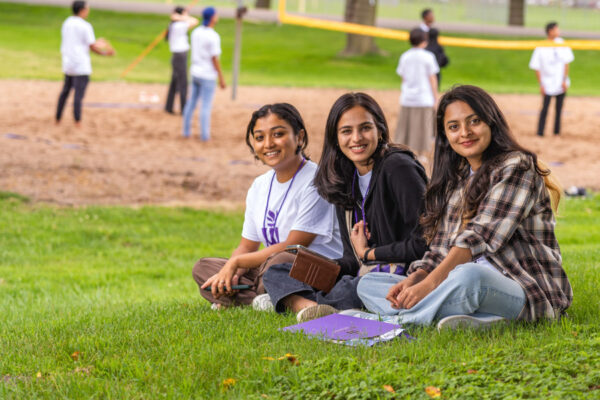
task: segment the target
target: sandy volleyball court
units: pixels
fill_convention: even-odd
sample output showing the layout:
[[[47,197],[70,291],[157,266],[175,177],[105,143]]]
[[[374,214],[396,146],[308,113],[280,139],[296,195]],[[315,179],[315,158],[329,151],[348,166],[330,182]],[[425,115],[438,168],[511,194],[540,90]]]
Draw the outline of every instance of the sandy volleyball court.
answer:
[[[331,103],[345,91],[337,89],[314,89],[241,87],[236,102],[230,101],[230,91],[218,91],[213,112],[213,139],[207,143],[199,142],[197,120],[193,121],[195,138],[186,140],[181,137],[181,117],[169,115],[161,110],[167,89],[165,85],[91,82],[85,98],[82,129],[74,128],[71,105],[67,106],[61,126],[54,126],[53,116],[61,83],[38,81],[0,81],[0,179],[0,190],[20,193],[38,201],[67,205],[98,204],[179,204],[203,207],[235,207],[243,204],[246,191],[254,177],[267,170],[249,152],[244,141],[246,125],[252,111],[264,103],[286,101],[297,106],[305,119],[309,133],[309,155],[318,162],[326,117]],[[535,95],[496,95],[496,99],[505,112],[513,130],[523,145],[535,151],[550,165],[565,186],[576,185],[598,190],[600,186],[600,148],[597,137],[600,124],[600,98],[567,97],[563,116],[563,133],[561,137],[535,137],[535,128],[541,99]],[[369,91],[383,106],[393,132],[398,114],[398,91]],[[547,129],[548,134],[553,116],[550,112]],[[151,103],[152,97],[159,96],[160,103]]]

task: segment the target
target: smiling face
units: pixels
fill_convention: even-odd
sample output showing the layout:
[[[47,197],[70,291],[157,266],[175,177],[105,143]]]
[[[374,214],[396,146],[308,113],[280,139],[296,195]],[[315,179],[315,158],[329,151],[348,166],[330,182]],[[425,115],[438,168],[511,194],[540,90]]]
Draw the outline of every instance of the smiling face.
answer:
[[[257,119],[254,127],[251,141],[253,149],[257,157],[265,164],[277,170],[284,170],[288,168],[295,168],[297,161],[302,156],[297,151],[302,142],[305,133],[302,130],[297,136],[289,123],[273,113],[269,113],[264,117]]]
[[[379,139],[379,134],[373,116],[364,108],[360,106],[355,106],[342,114],[337,125],[337,138],[339,147],[341,151],[348,159],[352,161],[357,168],[359,173],[363,175],[373,168],[373,164],[371,159],[377,147]]]
[[[452,149],[461,156],[466,158],[473,170],[477,170],[480,166],[483,153],[487,149],[491,142],[491,128],[484,122],[480,118],[468,104],[462,101],[455,101],[447,106],[444,116],[444,128],[446,137]]]

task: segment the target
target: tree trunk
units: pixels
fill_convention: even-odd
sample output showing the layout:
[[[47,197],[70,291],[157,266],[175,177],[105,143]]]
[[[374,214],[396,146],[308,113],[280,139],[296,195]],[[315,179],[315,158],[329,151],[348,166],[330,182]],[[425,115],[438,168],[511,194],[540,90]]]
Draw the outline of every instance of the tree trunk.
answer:
[[[366,25],[375,26],[377,0],[346,0],[344,20],[348,22]],[[379,49],[375,43],[374,37],[352,34],[347,34],[346,46],[341,55],[346,56],[351,56],[362,55],[370,53],[379,53]]]
[[[270,7],[270,0],[256,0],[255,6],[256,8],[269,9]]]
[[[508,23],[512,26],[524,26],[525,18],[525,0],[510,0],[509,5],[509,19]]]

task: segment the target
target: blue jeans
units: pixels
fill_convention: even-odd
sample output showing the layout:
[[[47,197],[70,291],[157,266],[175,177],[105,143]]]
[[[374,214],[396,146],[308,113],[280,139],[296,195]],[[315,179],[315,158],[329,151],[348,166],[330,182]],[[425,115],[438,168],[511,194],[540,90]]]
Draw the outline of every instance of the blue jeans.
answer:
[[[186,103],[183,115],[184,124],[183,125],[183,133],[184,137],[189,137],[191,129],[191,121],[199,96],[201,99],[201,109],[199,117],[199,120],[201,128],[201,137],[204,142],[210,139],[210,123],[212,104],[216,87],[216,80],[209,80],[193,77],[191,97]]]
[[[383,315],[398,315],[399,322],[423,325],[429,325],[435,319],[439,319],[453,315],[494,315],[503,317],[507,319],[516,319],[524,307],[526,298],[524,291],[517,282],[505,276],[500,272],[489,267],[474,263],[466,263],[456,267],[441,284],[418,303],[410,309],[393,309],[389,301],[385,299],[390,287],[407,277],[386,273],[370,273],[362,277],[357,288],[358,295],[369,311]]]
[[[356,294],[356,286],[360,278],[347,275],[343,276],[327,294],[312,287],[289,276],[292,265],[291,263],[280,264],[272,265],[266,272],[263,277],[263,284],[273,303],[277,312],[281,313],[285,312],[285,307],[282,301],[287,297],[294,294],[316,302],[319,304],[326,304],[338,309],[342,310],[354,308],[363,308],[363,305]]]

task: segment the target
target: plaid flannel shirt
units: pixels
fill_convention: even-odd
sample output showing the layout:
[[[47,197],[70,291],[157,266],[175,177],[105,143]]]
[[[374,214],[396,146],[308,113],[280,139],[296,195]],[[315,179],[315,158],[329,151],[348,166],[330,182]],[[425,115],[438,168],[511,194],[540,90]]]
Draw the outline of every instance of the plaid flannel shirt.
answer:
[[[508,155],[501,166],[491,174],[489,191],[479,206],[476,215],[462,226],[462,209],[463,193],[468,179],[464,179],[451,195],[444,215],[428,251],[421,260],[414,261],[410,266],[408,274],[420,269],[430,272],[438,266],[453,246],[470,249],[473,261],[483,256],[499,271],[520,284],[526,295],[526,304],[518,318],[532,321],[542,317],[556,318],[571,305],[573,292],[565,272],[562,267],[562,260],[558,243],[554,233],[555,222],[548,194],[543,179],[536,171],[531,160],[523,153],[515,152]]]

